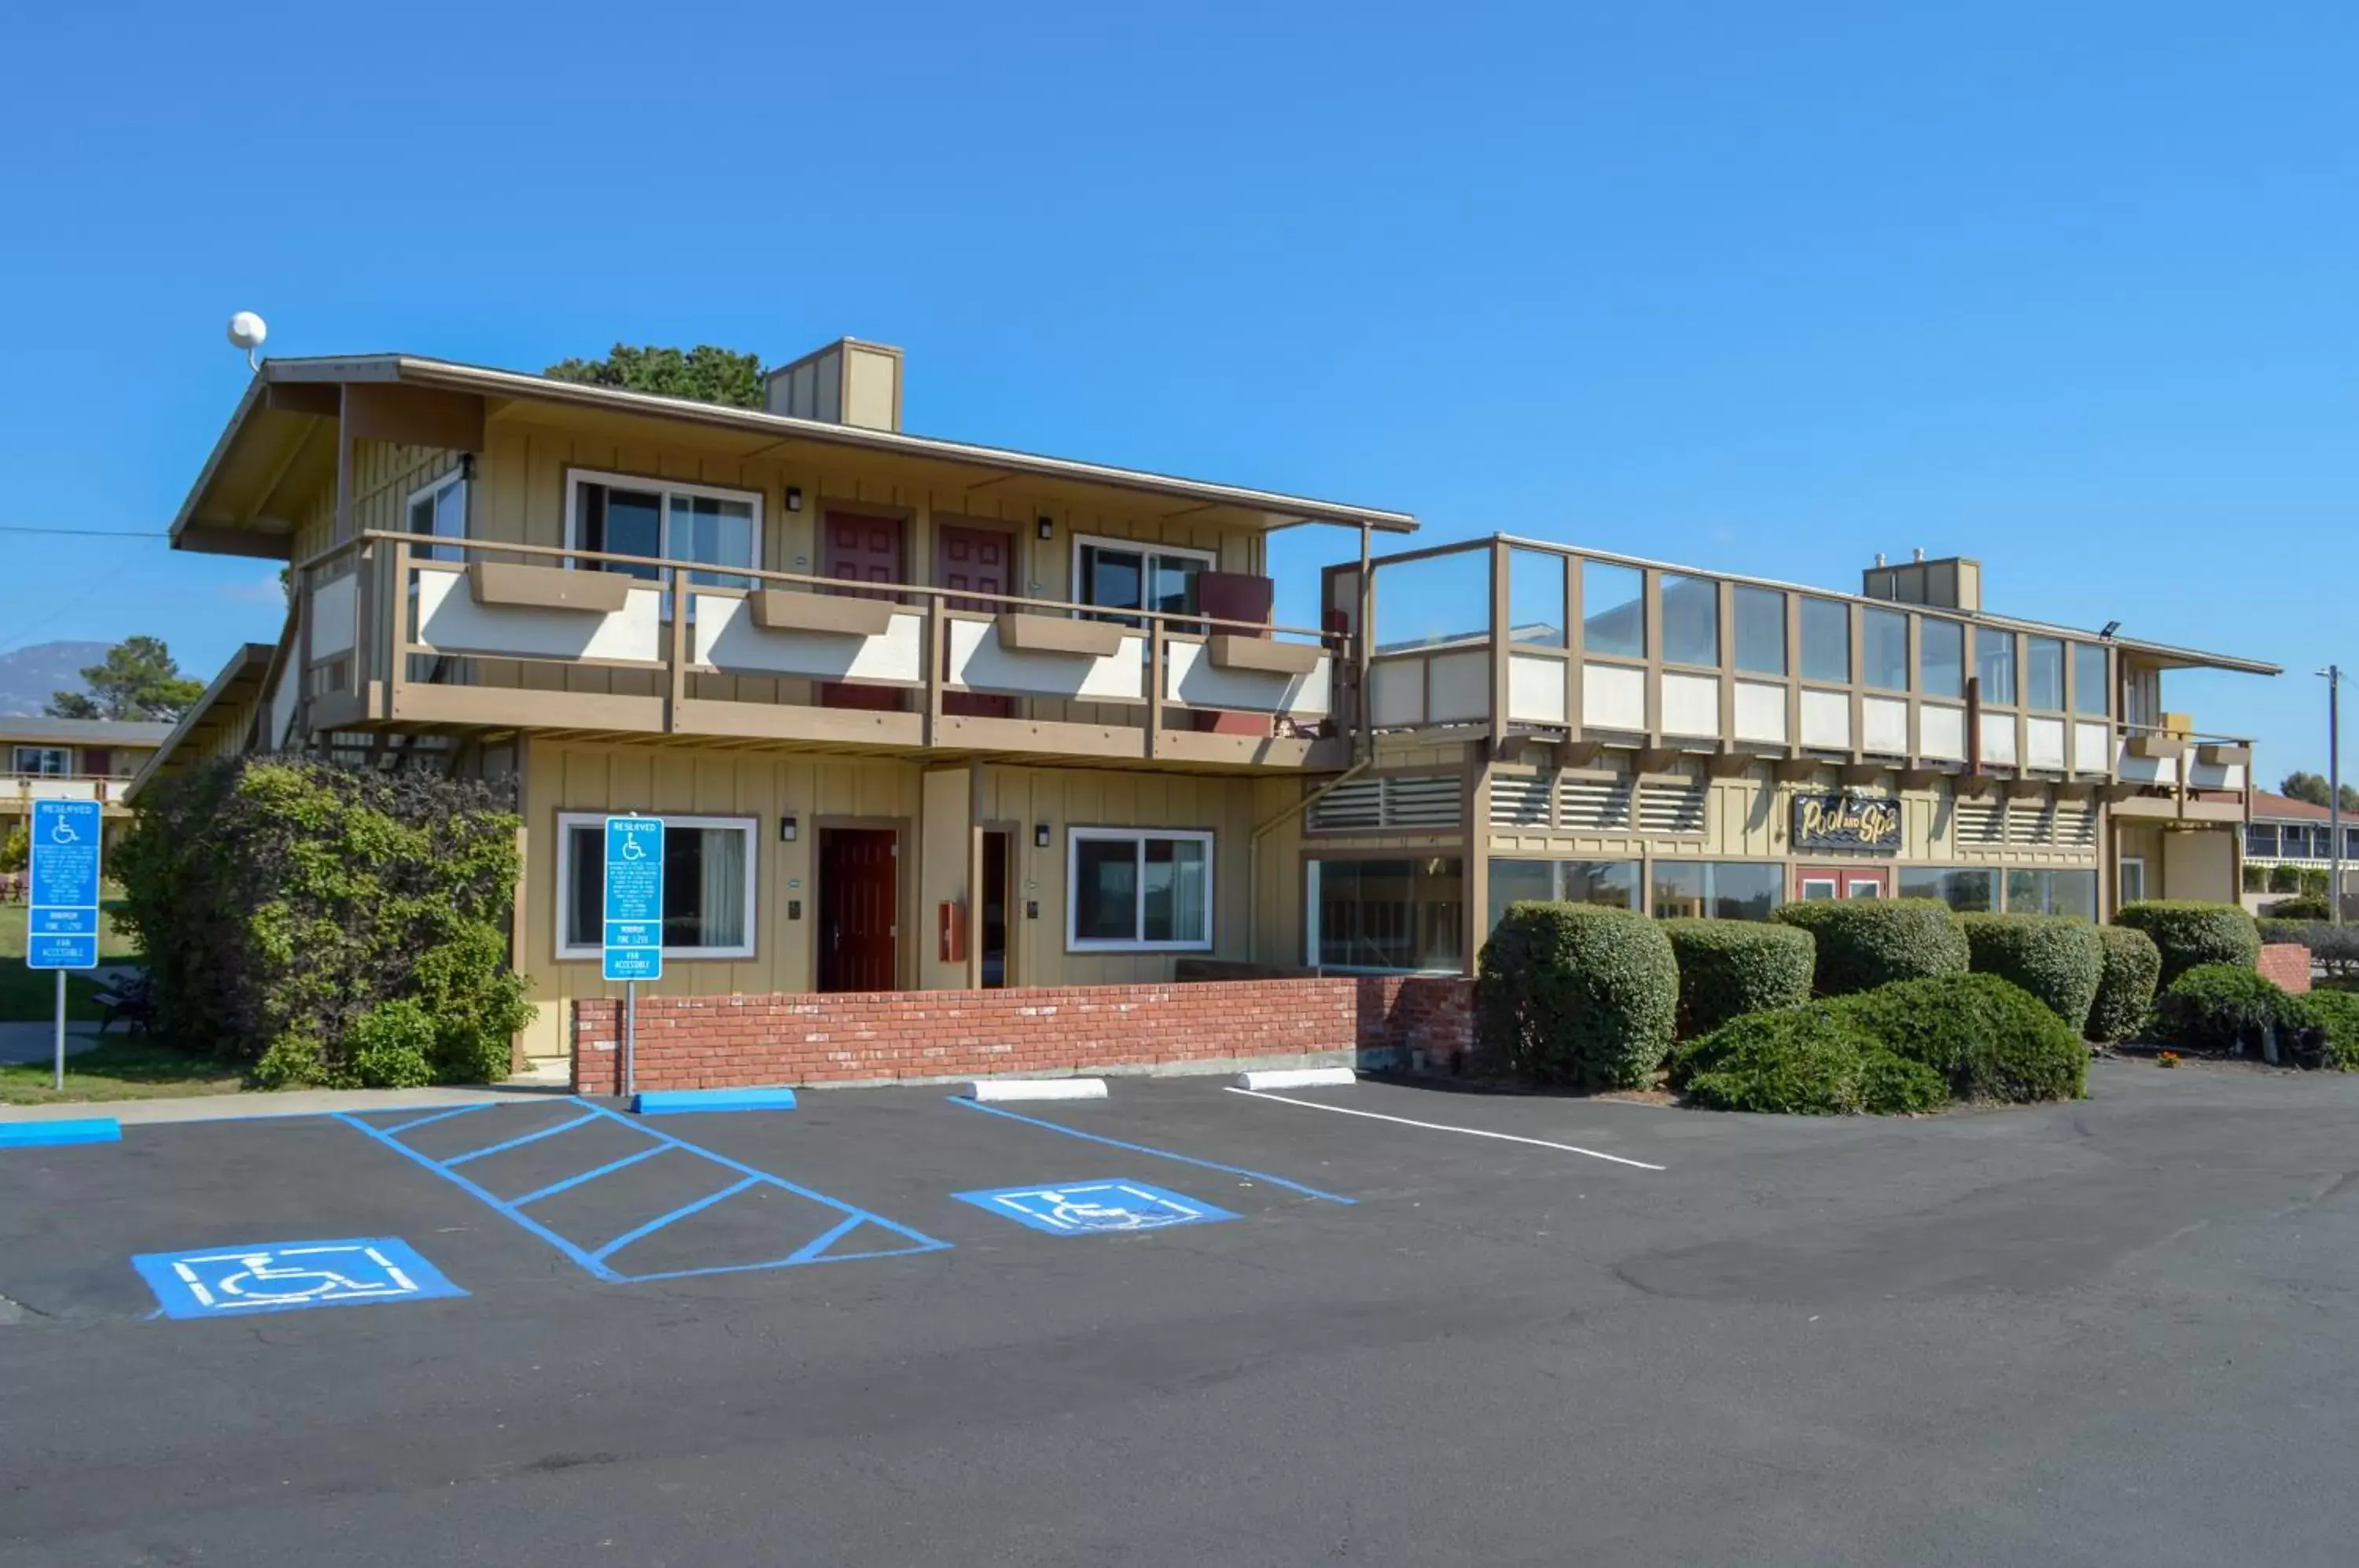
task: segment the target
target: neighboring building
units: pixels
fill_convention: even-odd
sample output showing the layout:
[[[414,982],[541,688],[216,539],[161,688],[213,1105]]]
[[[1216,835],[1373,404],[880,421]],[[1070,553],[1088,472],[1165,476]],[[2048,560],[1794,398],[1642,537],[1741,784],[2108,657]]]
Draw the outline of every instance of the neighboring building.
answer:
[[[2295,895],[2294,876],[2307,872],[2322,883],[2332,868],[2332,814],[2327,807],[2256,789],[2245,836],[2245,900],[2247,907],[2259,910]],[[2359,813],[2344,812],[2343,819],[2343,896],[2347,899],[2359,895]]]
[[[207,751],[311,745],[353,760],[515,777],[527,828],[514,955],[542,1006],[528,1051],[561,1053],[571,1002],[618,994],[599,978],[599,818],[635,810],[669,820],[666,996],[1165,984],[1180,969],[1465,971],[1495,911],[1514,897],[1571,896],[1669,912],[1760,916],[1784,898],[1931,893],[1962,907],[2104,911],[2125,896],[2234,897],[2252,757],[2245,743],[2196,734],[2161,706],[2161,671],[2190,665],[2275,674],[2275,666],[1984,615],[1971,561],[1872,570],[1864,597],[1744,580],[1538,541],[1491,539],[1379,559],[1361,589],[1371,534],[1411,532],[1407,515],[903,434],[899,352],[846,340],[774,376],[769,413],[734,409],[404,356],[266,363],[172,527],[177,548],[290,560],[298,603],[279,650],[247,648],[157,768]],[[1356,531],[1320,585],[1317,626],[1275,626],[1267,535],[1306,522]]]
[[[132,813],[127,801],[132,778],[166,741],[174,727],[168,723],[0,716],[0,838],[29,817],[32,800],[47,798],[100,801],[110,844],[122,833]]]

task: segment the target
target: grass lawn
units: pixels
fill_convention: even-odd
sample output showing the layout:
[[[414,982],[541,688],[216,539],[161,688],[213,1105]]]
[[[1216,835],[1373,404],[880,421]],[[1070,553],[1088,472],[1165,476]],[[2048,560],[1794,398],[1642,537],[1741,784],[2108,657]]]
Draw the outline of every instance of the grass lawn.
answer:
[[[54,979],[51,973],[28,970],[24,962],[27,942],[27,909],[24,904],[0,906],[0,1021],[40,1020],[54,1017]],[[101,909],[100,952],[103,964],[138,957],[137,949],[114,925],[113,900]],[[97,1021],[103,1012],[91,998],[96,987],[86,976],[68,975],[68,1018],[77,1021]]]
[[[67,1057],[66,1090],[60,1094],[52,1089],[51,1063],[0,1064],[0,1104],[45,1104],[64,1101],[102,1101],[234,1093],[243,1084],[239,1073],[142,1039],[109,1038],[90,1050]]]

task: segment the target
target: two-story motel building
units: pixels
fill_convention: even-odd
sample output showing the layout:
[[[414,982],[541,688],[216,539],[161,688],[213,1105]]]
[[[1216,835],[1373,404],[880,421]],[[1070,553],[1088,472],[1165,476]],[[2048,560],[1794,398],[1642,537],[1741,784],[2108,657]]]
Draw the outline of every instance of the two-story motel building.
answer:
[[[226,751],[312,747],[352,761],[512,777],[527,828],[513,952],[542,1007],[524,1051],[563,1054],[571,1001],[613,994],[599,971],[599,820],[630,810],[668,819],[666,996],[868,993],[1168,983],[1177,971],[1469,971],[1491,919],[1513,898],[1563,896],[1668,913],[1759,918],[1782,899],[1930,894],[1961,907],[2104,913],[2128,897],[2235,898],[2251,750],[2165,711],[2163,672],[2190,666],[2276,674],[2267,664],[1986,613],[1976,562],[1954,559],[1869,569],[1859,595],[1739,578],[1542,540],[1495,538],[1386,555],[1372,541],[1415,529],[1406,514],[917,436],[900,430],[900,353],[845,339],[772,376],[766,411],[713,406],[408,356],[266,362],[171,526],[175,547],[292,562],[296,601],[280,644],[244,648],[143,778]],[[1347,529],[1307,626],[1277,622],[1268,536],[1307,523]]]

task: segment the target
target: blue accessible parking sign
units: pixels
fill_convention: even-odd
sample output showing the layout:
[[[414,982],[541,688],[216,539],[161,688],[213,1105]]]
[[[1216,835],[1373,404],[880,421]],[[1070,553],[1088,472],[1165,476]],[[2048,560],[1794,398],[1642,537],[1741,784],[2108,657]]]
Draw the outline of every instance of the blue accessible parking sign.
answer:
[[[959,1200],[1046,1232],[1058,1235],[1128,1233],[1237,1219],[1235,1214],[1164,1189],[1124,1179],[953,1193]]]
[[[660,818],[614,815],[605,819],[603,975],[606,981],[656,980],[661,978],[665,828]]]
[[[35,800],[30,834],[29,885],[27,964],[31,969],[64,970],[94,968],[98,962],[101,838],[103,830],[100,805],[94,800]]]
[[[154,1292],[166,1316],[178,1319],[231,1316],[325,1306],[467,1296],[415,1251],[399,1239],[381,1237],[273,1243],[206,1248],[186,1253],[141,1255],[130,1260]]]

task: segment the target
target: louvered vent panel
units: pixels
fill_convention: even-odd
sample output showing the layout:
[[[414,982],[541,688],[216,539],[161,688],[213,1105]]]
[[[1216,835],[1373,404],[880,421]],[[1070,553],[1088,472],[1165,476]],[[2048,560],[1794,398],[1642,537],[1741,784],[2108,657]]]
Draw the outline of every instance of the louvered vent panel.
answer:
[[[1490,822],[1494,827],[1544,827],[1549,824],[1553,779],[1547,774],[1518,775],[1495,774],[1491,788]]]
[[[1431,829],[1456,827],[1461,822],[1462,791],[1461,779],[1455,775],[1388,777],[1385,779],[1384,824],[1386,828]]]
[[[1564,830],[1593,833],[1626,832],[1631,824],[1630,786],[1625,780],[1566,778],[1560,788],[1560,825]]]
[[[1644,833],[1694,834],[1704,832],[1708,787],[1703,781],[1672,782],[1648,780],[1639,789],[1639,826]]]
[[[2098,819],[2096,807],[2092,805],[2060,811],[2057,819],[2056,843],[2061,846],[2086,849],[2093,848],[2097,841]]]
[[[1364,779],[1347,783],[1331,791],[1311,808],[1309,826],[1319,831],[1372,831],[1383,825],[1383,779]]]
[[[1332,791],[1312,808],[1309,823],[1313,830],[1332,832],[1447,829],[1460,824],[1461,782],[1456,775],[1393,776],[1355,780]]]
[[[2001,803],[1960,800],[1955,806],[1955,839],[1960,844],[1997,846],[2006,843],[2006,812]]]

